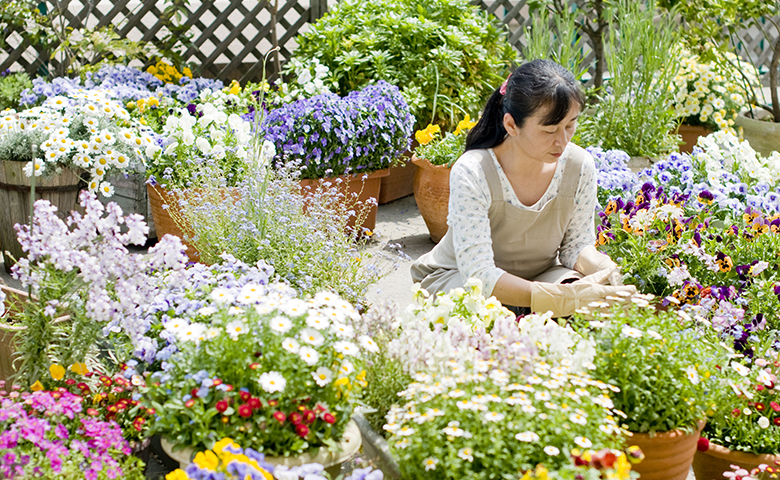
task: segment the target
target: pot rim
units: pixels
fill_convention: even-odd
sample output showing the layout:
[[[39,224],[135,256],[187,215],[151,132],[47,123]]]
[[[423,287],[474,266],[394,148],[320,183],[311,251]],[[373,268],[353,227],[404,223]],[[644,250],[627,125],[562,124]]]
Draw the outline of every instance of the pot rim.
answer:
[[[633,436],[626,438],[629,443],[633,438],[650,439],[671,439],[682,438],[691,435],[700,435],[703,429],[706,424],[706,420],[701,419],[696,421],[696,426],[694,431],[689,433],[682,429],[678,429],[662,432],[654,432],[653,434],[647,433],[631,432]]]
[[[747,452],[732,450],[726,447],[710,441],[708,450],[699,452],[708,455],[737,463],[747,462],[754,463],[765,463],[769,465],[773,465],[777,462],[780,462],[780,452],[773,454],[758,454]]]
[[[411,162],[419,167],[423,167],[427,168],[445,170],[450,170],[452,166],[442,165],[435,165],[431,163],[428,159],[418,157],[416,154],[412,154]]]

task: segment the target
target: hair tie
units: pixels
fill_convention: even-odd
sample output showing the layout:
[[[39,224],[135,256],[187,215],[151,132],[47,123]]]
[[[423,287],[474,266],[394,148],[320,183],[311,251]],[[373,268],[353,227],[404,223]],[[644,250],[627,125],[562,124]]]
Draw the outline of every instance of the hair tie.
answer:
[[[508,81],[511,76],[511,72],[510,74],[507,78],[502,84],[499,90],[501,95],[505,95]]]

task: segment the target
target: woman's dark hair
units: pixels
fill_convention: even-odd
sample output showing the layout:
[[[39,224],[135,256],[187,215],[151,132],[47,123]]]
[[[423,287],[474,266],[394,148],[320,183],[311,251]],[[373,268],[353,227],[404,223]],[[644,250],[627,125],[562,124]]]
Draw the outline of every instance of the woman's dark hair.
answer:
[[[495,90],[487,102],[480,119],[467,135],[466,150],[492,148],[498,146],[504,139],[507,133],[503,125],[504,113],[510,113],[518,127],[523,127],[527,118],[533,115],[542,107],[550,106],[550,111],[542,121],[542,125],[554,125],[560,123],[568,114],[573,102],[577,102],[582,107],[585,101],[581,88],[571,72],[553,61],[538,59],[524,64],[515,69],[507,80],[505,93],[501,94],[501,88]]]

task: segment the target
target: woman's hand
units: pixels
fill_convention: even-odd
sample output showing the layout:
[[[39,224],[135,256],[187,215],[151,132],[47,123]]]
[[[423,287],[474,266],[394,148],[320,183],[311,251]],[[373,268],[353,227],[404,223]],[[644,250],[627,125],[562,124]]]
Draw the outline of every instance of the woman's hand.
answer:
[[[586,306],[592,302],[599,302],[606,301],[608,296],[630,296],[636,293],[636,287],[632,285],[622,286],[612,286],[586,281],[588,277],[574,283],[562,284],[555,284],[540,282],[532,282],[531,297],[531,308],[533,312],[543,313],[547,311],[552,311],[554,317],[563,317],[572,315],[578,308]]]
[[[574,266],[574,270],[578,271],[587,277],[596,273],[604,272],[609,285],[617,286],[622,285],[622,275],[618,266],[609,256],[600,252],[594,246],[589,246],[581,251]],[[599,281],[594,283],[604,283]]]

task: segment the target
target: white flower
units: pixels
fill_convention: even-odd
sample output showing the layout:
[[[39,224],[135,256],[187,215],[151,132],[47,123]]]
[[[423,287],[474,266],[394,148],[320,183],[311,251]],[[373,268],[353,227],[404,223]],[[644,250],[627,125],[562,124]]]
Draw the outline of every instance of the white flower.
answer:
[[[327,386],[331,382],[332,378],[332,371],[325,367],[320,367],[314,372],[312,372],[312,376],[319,387],[323,387]]]
[[[218,303],[229,303],[233,302],[235,298],[228,288],[218,287],[213,290],[210,294],[211,299]]]
[[[579,437],[575,437],[575,443],[582,448],[585,449],[592,447],[592,442],[588,439],[584,437],[578,436]]]
[[[242,288],[239,294],[237,299],[240,303],[249,304],[257,302],[264,294],[264,287],[260,285],[250,283],[245,285]]]
[[[550,456],[555,456],[559,455],[560,451],[557,447],[553,446],[547,446],[544,448],[544,452]]]
[[[314,349],[305,345],[304,347],[301,347],[298,353],[301,359],[308,365],[312,365],[316,364],[320,356],[318,352]]]
[[[404,426],[399,429],[398,430],[396,434],[400,436],[410,436],[414,434],[415,430],[412,428],[405,426]]]
[[[199,315],[204,316],[210,316],[215,313],[218,310],[210,306],[204,306],[206,307],[201,307],[198,311]]]
[[[505,418],[505,415],[500,413],[494,412],[489,412],[484,415],[484,419],[487,421],[495,422],[499,422]]]
[[[284,391],[286,385],[286,381],[284,377],[279,373],[274,371],[269,371],[271,372],[266,372],[261,375],[258,381],[260,384],[262,389],[268,393],[279,392]]]
[[[458,451],[458,456],[464,460],[471,462],[473,461],[473,451],[471,448],[465,447],[467,448],[463,448]]]
[[[769,419],[767,417],[761,416],[758,421],[757,423],[759,427],[763,429],[767,429],[769,427],[770,423]]]
[[[360,346],[368,352],[375,353],[379,352],[379,348],[377,344],[371,338],[366,335],[361,335],[358,339]]]
[[[578,413],[573,413],[569,415],[569,420],[575,423],[582,425],[586,425],[587,423],[587,419],[585,416]]]
[[[340,322],[334,321],[331,327],[331,329],[335,334],[341,338],[353,338],[355,333],[354,332],[354,328],[346,324]]]
[[[289,337],[284,339],[282,343],[282,347],[286,350],[292,353],[297,353],[300,347],[299,343],[294,339]]]
[[[692,384],[697,385],[700,381],[699,377],[698,372],[695,366],[691,365],[685,369],[686,374],[689,380]]]
[[[621,333],[625,336],[633,338],[641,338],[642,336],[642,331],[635,328],[624,325],[622,328]]]
[[[298,317],[308,312],[308,307],[306,303],[302,300],[296,298],[283,303],[280,307],[280,310],[287,315],[291,317]]]
[[[206,330],[206,326],[202,324],[194,323],[178,331],[178,335],[177,336],[180,341],[195,341],[201,339]]]
[[[432,457],[425,459],[423,462],[423,466],[425,466],[425,471],[431,470],[435,470],[437,465],[439,461],[438,459]]]
[[[774,382],[773,376],[765,370],[760,370],[757,376],[757,381],[762,383],[766,386],[769,387],[773,386]],[[755,363],[758,364],[758,361]]]
[[[226,331],[230,336],[233,340],[237,340],[238,336],[242,334],[247,333],[247,328],[243,321],[239,319],[236,319],[227,324],[225,328]]]
[[[279,315],[273,318],[270,322],[270,328],[274,331],[280,333],[285,333],[291,329],[293,325],[289,318]]]
[[[764,261],[760,261],[754,265],[750,268],[749,273],[754,276],[758,276],[761,273],[769,266],[768,262]]]
[[[314,346],[319,346],[324,343],[324,339],[323,335],[316,330],[311,328],[304,328],[300,333],[300,337],[303,342],[308,343]]]
[[[457,426],[449,426],[442,429],[442,432],[449,436],[457,437],[461,437],[463,436],[465,432]]]
[[[348,375],[354,372],[355,370],[354,365],[350,362],[348,360],[344,360],[341,365],[339,371],[340,375]]]
[[[310,327],[318,330],[322,330],[326,328],[331,324],[328,318],[318,312],[314,313],[310,313],[306,319],[306,324]]]
[[[525,431],[527,432],[522,432],[515,435],[516,439],[522,442],[528,442],[530,443],[539,441],[540,438],[539,435],[534,432],[530,431]]]
[[[359,356],[359,348],[354,343],[345,341],[339,341],[334,344],[334,349],[339,353],[349,356]]]
[[[740,376],[744,377],[748,376],[750,372],[750,369],[738,363],[734,362],[732,362],[731,366],[733,370],[735,370]]]

